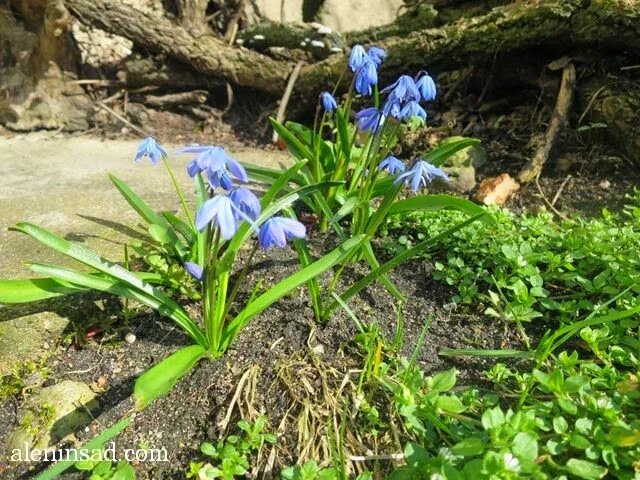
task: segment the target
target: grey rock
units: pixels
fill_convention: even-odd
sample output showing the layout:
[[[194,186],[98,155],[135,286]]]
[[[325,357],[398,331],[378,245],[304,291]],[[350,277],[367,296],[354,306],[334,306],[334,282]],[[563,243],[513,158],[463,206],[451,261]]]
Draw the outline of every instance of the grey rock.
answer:
[[[6,447],[6,451],[11,453],[17,450],[21,451],[23,459],[27,450],[48,448],[63,440],[73,440],[75,431],[91,421],[91,412],[97,408],[98,404],[95,398],[96,394],[84,383],[66,380],[52,386],[44,388],[29,399],[21,411],[18,426],[9,436]]]
[[[55,342],[67,326],[69,320],[52,312],[41,312],[0,322],[0,376],[9,374],[16,363],[39,359],[47,353],[46,344]]]

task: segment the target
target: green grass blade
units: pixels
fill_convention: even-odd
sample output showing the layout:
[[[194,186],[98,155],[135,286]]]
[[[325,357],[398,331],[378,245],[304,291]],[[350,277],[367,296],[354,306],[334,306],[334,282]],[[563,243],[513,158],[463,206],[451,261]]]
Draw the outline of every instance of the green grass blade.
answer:
[[[405,212],[424,211],[436,211],[444,209],[450,209],[457,210],[472,216],[479,215],[487,212],[484,208],[468,200],[453,196],[442,194],[436,195],[422,195],[411,197],[397,201],[391,205],[388,211],[389,215]],[[483,218],[488,222],[495,221],[491,215],[487,215]]]
[[[359,235],[348,240],[328,254],[301,270],[283,280],[258,297],[246,306],[230,323],[226,329],[224,336],[223,343],[224,348],[227,348],[241,329],[256,315],[260,313],[281,298],[296,288],[315,278],[341,261],[353,252],[353,250],[359,248],[365,235]]]
[[[450,357],[455,356],[471,356],[482,357],[505,358],[520,358],[522,359],[535,357],[535,352],[524,351],[504,349],[505,350],[494,350],[472,349],[451,349],[447,348],[439,351],[437,355]]]
[[[0,304],[16,304],[33,302],[56,297],[66,295],[87,291],[88,288],[73,284],[59,279],[51,278],[34,278],[30,279],[0,280]]]
[[[188,373],[200,359],[206,355],[206,350],[199,345],[192,345],[183,348],[175,352],[142,374],[135,382],[133,397],[136,410],[140,411],[144,409],[152,402],[168,393],[184,375]]]
[[[132,419],[128,418],[125,418],[104,431],[78,449],[78,451],[85,451],[90,452],[97,449],[102,450],[104,447],[105,443],[117,436],[119,433],[132,423]],[[76,464],[76,462],[72,460],[63,460],[56,463],[35,478],[35,480],[55,480],[64,472]]]
[[[155,296],[146,293],[110,277],[102,277],[72,270],[57,266],[38,263],[34,263],[28,266],[33,271],[95,290],[102,291],[125,297],[142,303],[156,310],[174,321],[200,345],[206,348],[208,344],[204,336],[197,326],[180,306],[166,297],[160,299]]]

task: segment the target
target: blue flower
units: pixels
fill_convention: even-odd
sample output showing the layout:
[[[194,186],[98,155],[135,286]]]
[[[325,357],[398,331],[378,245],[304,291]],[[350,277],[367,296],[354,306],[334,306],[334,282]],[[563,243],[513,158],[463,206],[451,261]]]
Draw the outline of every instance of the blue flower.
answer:
[[[352,49],[350,53],[348,64],[351,70],[355,73],[361,68],[365,61],[368,57],[366,52],[361,45],[355,45]]]
[[[321,98],[322,104],[325,110],[330,113],[336,110],[337,108],[337,103],[335,99],[331,93],[325,91],[320,94]]]
[[[355,79],[355,89],[359,94],[366,95],[371,95],[372,91],[372,86],[377,84],[378,80],[376,65],[371,59],[367,57],[363,64],[357,72]]]
[[[293,219],[282,217],[270,217],[260,228],[258,239],[262,249],[267,249],[273,246],[284,248],[287,240],[294,238],[303,239],[306,235],[306,229],[303,224]]]
[[[260,214],[261,210],[261,204],[255,194],[245,187],[236,187],[229,193],[229,197],[233,203],[235,207],[251,219],[256,220]]]
[[[387,56],[387,52],[383,49],[375,46],[371,46],[368,51],[367,54],[374,63],[379,66]]]
[[[375,133],[383,122],[385,117],[382,114],[378,109],[371,107],[360,111],[355,114],[355,118],[358,124],[359,129],[363,131],[368,132]]]
[[[417,80],[416,85],[422,97],[426,101],[430,101],[435,99],[437,93],[436,86],[434,81],[427,73],[423,71],[419,79]]]
[[[419,101],[411,100],[405,104],[400,113],[400,118],[404,120],[412,117],[417,116],[425,120],[427,116],[426,111],[422,108],[418,102]]]
[[[380,162],[378,169],[380,171],[386,171],[392,175],[398,173],[404,172],[406,168],[403,162],[394,156],[389,156]]]
[[[392,117],[397,119],[400,118],[401,112],[401,106],[400,102],[391,95],[387,99],[383,108],[383,115],[386,117]]]
[[[159,162],[161,158],[167,159],[167,154],[163,147],[152,137],[150,136],[144,139],[139,145],[134,158],[134,162],[137,162],[146,156],[148,157],[152,164],[155,165]]]
[[[209,182],[212,188],[221,187],[228,190],[232,187],[232,181],[228,174],[231,173],[234,177],[243,182],[248,182],[248,176],[243,166],[237,161],[227,154],[224,148],[220,146],[191,146],[178,149],[176,153],[192,153],[197,155],[188,165],[187,170],[190,176],[194,177],[197,173],[206,171],[208,176]]]
[[[231,239],[236,232],[238,227],[238,222],[236,212],[238,211],[229,197],[221,194],[215,196],[204,203],[197,213],[195,222],[196,228],[200,231],[204,231],[208,224],[212,222],[219,228],[221,237],[226,240]]]
[[[414,81],[409,75],[403,75],[398,78],[398,80],[391,85],[383,89],[381,93],[386,93],[391,92],[390,95],[393,99],[403,102],[411,100],[420,101],[421,97]]]
[[[195,280],[202,281],[204,277],[204,273],[203,268],[199,265],[195,263],[191,262],[186,262],[185,267],[187,271]]]
[[[418,160],[412,168],[404,173],[400,174],[394,182],[394,186],[400,183],[405,183],[405,185],[410,185],[415,194],[420,187],[425,187],[435,180],[438,179],[449,181],[449,177],[439,168],[423,160]]]

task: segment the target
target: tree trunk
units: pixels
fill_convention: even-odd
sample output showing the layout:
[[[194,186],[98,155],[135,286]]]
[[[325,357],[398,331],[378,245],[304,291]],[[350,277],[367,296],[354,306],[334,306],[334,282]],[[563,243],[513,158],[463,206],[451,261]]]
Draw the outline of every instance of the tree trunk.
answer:
[[[180,24],[191,33],[196,36],[207,30],[206,19],[206,11],[209,1],[210,0],[176,0],[176,7]]]

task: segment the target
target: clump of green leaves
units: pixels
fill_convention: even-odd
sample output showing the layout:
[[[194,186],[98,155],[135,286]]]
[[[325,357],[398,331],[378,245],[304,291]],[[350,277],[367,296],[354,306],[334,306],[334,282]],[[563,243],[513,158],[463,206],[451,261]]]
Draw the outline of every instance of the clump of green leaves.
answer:
[[[109,460],[96,461],[92,460],[87,460],[85,461],[77,461],[74,466],[78,470],[87,473],[88,480],[136,480],[136,474],[134,469],[127,461],[121,461],[113,462]]]
[[[621,215],[604,210],[600,217],[588,220],[578,219],[560,222],[549,213],[515,215],[503,209],[494,209],[495,224],[475,223],[440,240],[438,252],[428,255],[434,261],[435,271],[434,278],[457,288],[456,303],[469,304],[481,301],[487,305],[485,313],[499,318],[526,322],[538,317],[553,317],[568,323],[588,314],[610,298],[619,295],[614,306],[620,309],[633,306],[640,289],[640,190],[630,200],[630,204]],[[409,248],[415,243],[438,234],[463,217],[457,212],[438,211],[407,213],[389,220],[386,225],[386,248],[395,254]]]
[[[200,450],[210,461],[191,461],[186,478],[211,479],[220,478],[224,480],[232,480],[237,477],[241,477],[249,473],[250,463],[250,456],[259,451],[265,443],[275,444],[276,438],[274,434],[264,432],[266,425],[266,416],[260,416],[253,425],[244,420],[239,421],[237,425],[242,433],[238,435],[230,435],[214,444],[207,442],[202,443]]]

